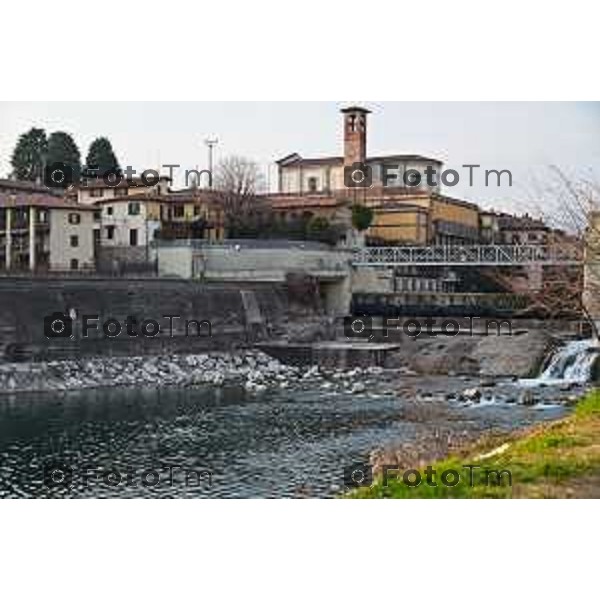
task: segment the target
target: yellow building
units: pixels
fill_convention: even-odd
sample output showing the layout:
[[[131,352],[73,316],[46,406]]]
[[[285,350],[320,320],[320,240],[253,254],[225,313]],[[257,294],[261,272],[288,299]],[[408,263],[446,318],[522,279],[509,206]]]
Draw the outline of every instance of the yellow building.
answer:
[[[161,218],[163,230],[163,236],[174,238],[198,237],[214,242],[224,240],[226,234],[224,213],[217,194],[208,190],[194,189],[196,190],[185,190],[171,193],[161,199]]]

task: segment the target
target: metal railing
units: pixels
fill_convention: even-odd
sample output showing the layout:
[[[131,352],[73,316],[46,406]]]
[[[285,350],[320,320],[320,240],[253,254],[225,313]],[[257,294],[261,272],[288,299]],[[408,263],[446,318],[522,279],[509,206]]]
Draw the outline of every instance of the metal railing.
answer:
[[[578,245],[474,245],[470,246],[369,247],[356,250],[352,258],[352,263],[356,266],[388,266],[411,265],[447,266],[475,265],[486,266],[507,266],[536,264],[559,265],[575,265],[583,263],[583,255],[582,248]]]

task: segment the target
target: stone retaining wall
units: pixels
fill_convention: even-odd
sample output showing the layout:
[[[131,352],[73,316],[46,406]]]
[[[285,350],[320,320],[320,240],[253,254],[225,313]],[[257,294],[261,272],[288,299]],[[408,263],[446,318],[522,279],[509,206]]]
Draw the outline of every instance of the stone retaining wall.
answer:
[[[268,327],[286,314],[287,296],[284,287],[253,285],[235,286],[202,284],[195,282],[152,279],[95,279],[43,280],[21,279],[0,279],[0,359],[27,360],[32,358],[75,357],[82,355],[128,355],[161,354],[172,352],[202,352],[208,349],[225,349],[247,343],[246,314],[241,294],[242,290],[252,293]],[[57,312],[75,317],[72,337],[56,337],[47,340],[44,328],[45,318]],[[145,319],[158,320],[162,332],[154,338],[128,336],[123,323],[127,316],[134,316],[140,324]],[[122,333],[116,338],[107,340],[100,326],[109,318],[117,319],[122,325]],[[98,331],[90,330],[88,338],[82,336],[82,315],[98,315]],[[212,337],[208,337],[208,332],[205,327],[197,337],[197,327],[191,323],[186,335],[185,321],[211,321]],[[169,330],[169,320],[162,315],[178,315],[180,319],[173,319],[173,338]]]

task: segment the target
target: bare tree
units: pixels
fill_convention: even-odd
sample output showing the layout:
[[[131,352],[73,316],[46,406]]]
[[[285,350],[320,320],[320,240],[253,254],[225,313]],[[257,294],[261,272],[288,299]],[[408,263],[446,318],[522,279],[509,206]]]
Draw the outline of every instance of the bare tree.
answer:
[[[593,179],[579,176],[570,178],[560,167],[553,166],[549,169],[551,177],[545,178],[543,188],[538,189],[536,194],[539,199],[536,207],[542,219],[555,230],[549,234],[545,244],[567,250],[576,249],[580,257],[585,258],[585,263],[580,266],[548,266],[543,269],[542,284],[540,288],[528,290],[527,295],[530,302],[527,311],[544,314],[551,318],[582,316],[589,324],[596,338],[600,337],[594,318],[590,313],[590,309],[595,313],[600,313],[600,218],[598,218],[600,206],[600,189]]]
[[[258,164],[250,159],[240,156],[233,155],[225,158],[217,166],[214,176],[214,186],[217,198],[222,208],[228,233],[232,237],[251,235],[260,228],[260,224],[268,217],[269,209],[267,203],[258,195],[264,190],[264,178]]]

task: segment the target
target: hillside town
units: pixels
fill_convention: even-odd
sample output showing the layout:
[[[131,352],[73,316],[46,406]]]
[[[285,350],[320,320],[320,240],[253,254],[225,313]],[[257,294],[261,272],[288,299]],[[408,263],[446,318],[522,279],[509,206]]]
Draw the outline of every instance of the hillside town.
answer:
[[[175,189],[170,177],[163,174],[148,183],[135,178],[88,177],[83,184],[76,181],[65,189],[46,185],[39,174],[36,181],[24,181],[11,177],[0,180],[0,271],[13,273],[26,272],[35,274],[68,272],[117,274],[143,272],[149,274],[157,272],[157,245],[167,240],[194,240],[199,243],[218,244],[241,238],[286,239],[323,242],[332,247],[506,244],[540,245],[568,239],[567,235],[528,215],[513,215],[484,209],[474,203],[445,195],[439,179],[407,185],[407,178],[399,175],[389,182],[382,181],[389,168],[397,169],[400,175],[413,171],[425,173],[429,168],[441,173],[445,165],[435,158],[406,154],[371,156],[367,154],[367,119],[369,111],[358,106],[342,110],[344,138],[340,142],[344,155],[309,159],[293,153],[277,161],[277,191],[258,190],[256,185],[240,188],[234,174],[228,180],[202,185],[192,180],[189,188]],[[372,175],[368,187],[349,187],[344,173],[355,164],[365,165]],[[364,229],[359,230],[352,211],[357,206],[364,207],[368,217]]]
[[[293,149],[273,162],[278,175],[271,188],[260,164],[252,155],[228,154],[214,164],[210,137],[208,169],[180,172],[173,163],[140,171],[118,160],[109,138],[93,139],[84,163],[74,139],[67,133],[33,128],[18,137],[11,159],[12,173],[0,181],[0,397],[50,395],[61,412],[66,398],[81,397],[85,412],[95,401],[123,412],[116,422],[153,423],[146,411],[181,411],[182,417],[164,419],[172,433],[158,434],[168,459],[170,441],[194,440],[185,456],[196,465],[198,454],[206,461],[202,473],[220,473],[220,489],[190,492],[219,497],[368,495],[382,491],[365,485],[365,474],[411,457],[409,465],[445,457],[458,439],[462,444],[495,427],[509,429],[569,411],[600,377],[599,339],[600,309],[600,213],[583,211],[579,195],[560,207],[584,225],[560,229],[532,214],[510,214],[448,192],[462,175],[434,156],[412,153],[369,154],[368,129],[386,120],[361,106],[347,106],[337,114],[340,155],[301,154]],[[481,176],[494,190],[513,179],[511,171],[463,165],[466,177]],[[265,463],[276,476],[264,486],[259,476],[241,487],[229,461],[261,471]],[[318,460],[327,455],[325,473],[302,472],[303,456],[288,450],[291,444]],[[26,434],[17,472],[24,473],[31,460]],[[280,456],[294,464],[295,476],[279,468]],[[214,420],[210,434],[196,410]],[[331,429],[341,454],[331,455]],[[263,439],[268,441],[267,460],[260,459]],[[353,457],[361,457],[369,466],[353,467]],[[44,486],[41,495],[54,498],[54,488]],[[141,456],[154,452],[141,441]],[[74,423],[76,428],[87,426],[87,417]],[[11,413],[5,418],[14,423],[22,417]],[[398,435],[398,424],[410,432]],[[95,494],[83,488],[74,494]]]

